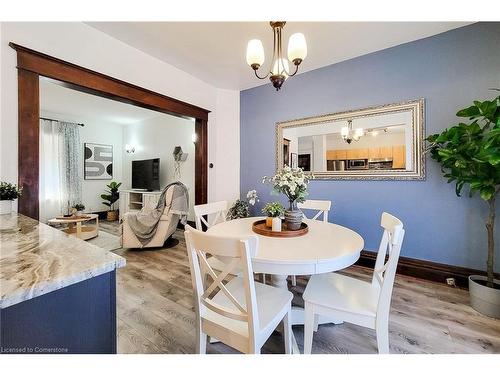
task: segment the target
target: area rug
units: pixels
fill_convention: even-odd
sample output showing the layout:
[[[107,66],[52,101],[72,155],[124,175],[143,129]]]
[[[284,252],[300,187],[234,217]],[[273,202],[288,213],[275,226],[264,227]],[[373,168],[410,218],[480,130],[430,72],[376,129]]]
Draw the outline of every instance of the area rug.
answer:
[[[120,237],[110,234],[101,230],[100,230],[98,236],[87,241],[89,243],[96,246],[108,251],[116,250],[117,249],[121,248],[120,239]]]

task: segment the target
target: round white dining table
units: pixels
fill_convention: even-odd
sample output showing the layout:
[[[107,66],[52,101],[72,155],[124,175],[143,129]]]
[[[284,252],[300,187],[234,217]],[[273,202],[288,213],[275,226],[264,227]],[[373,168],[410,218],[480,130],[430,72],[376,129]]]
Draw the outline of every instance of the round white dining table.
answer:
[[[272,284],[278,287],[288,289],[287,279],[288,275],[311,275],[337,271],[349,267],[359,259],[361,251],[364,247],[364,240],[359,234],[348,228],[335,224],[317,220],[303,219],[309,228],[308,233],[302,236],[288,238],[280,237],[272,237],[256,234],[252,229],[252,223],[264,217],[249,217],[251,218],[236,219],[217,224],[208,229],[208,233],[224,236],[246,237],[255,235],[260,239],[257,253],[252,260],[253,272],[272,275]],[[293,306],[292,311],[292,325],[304,325],[304,309]],[[318,324],[332,322],[331,318],[320,317]],[[293,352],[298,354],[299,350],[293,334]]]
[[[279,237],[270,237],[257,234],[252,230],[252,223],[263,218],[259,216],[250,218],[236,219],[220,223],[209,228],[208,232],[216,235],[245,237],[255,235],[259,237],[258,251],[252,262],[253,272],[273,275],[273,284],[286,288],[286,279],[288,275],[311,275],[337,271],[349,267],[357,261],[364,246],[364,240],[359,234],[348,228],[336,224],[315,220],[303,219],[309,228],[308,233],[302,236],[289,238]]]
[[[208,229],[208,233],[224,236],[248,237],[255,234],[259,239],[258,251],[252,262],[254,273],[272,274],[272,282],[275,286],[288,289],[287,280],[288,275],[311,275],[337,271],[349,267],[357,261],[364,246],[364,240],[359,234],[348,228],[335,224],[316,220],[304,219],[309,228],[308,233],[302,236],[289,238],[279,237],[270,237],[257,234],[252,230],[252,223],[264,217],[252,217],[232,220],[217,224]],[[304,324],[304,318],[303,309],[295,307],[292,310],[292,325]]]

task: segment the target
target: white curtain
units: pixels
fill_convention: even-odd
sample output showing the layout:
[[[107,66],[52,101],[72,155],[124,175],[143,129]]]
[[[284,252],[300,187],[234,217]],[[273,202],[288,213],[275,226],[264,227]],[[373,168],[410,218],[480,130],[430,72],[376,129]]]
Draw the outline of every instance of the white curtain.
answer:
[[[80,141],[78,126],[75,124],[50,120],[40,119],[40,164],[39,191],[40,221],[45,222],[49,219],[67,213],[70,207],[77,203],[81,203],[81,185],[80,160],[82,147]]]

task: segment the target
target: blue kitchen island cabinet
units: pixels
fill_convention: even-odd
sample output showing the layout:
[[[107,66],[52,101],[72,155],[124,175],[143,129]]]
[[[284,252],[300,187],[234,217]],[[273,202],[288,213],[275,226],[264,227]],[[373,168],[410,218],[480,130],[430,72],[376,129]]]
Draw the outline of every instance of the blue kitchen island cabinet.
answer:
[[[0,215],[0,352],[5,354],[24,353],[29,354],[78,353],[116,353],[116,269],[124,266],[126,262],[123,258],[19,214]]]

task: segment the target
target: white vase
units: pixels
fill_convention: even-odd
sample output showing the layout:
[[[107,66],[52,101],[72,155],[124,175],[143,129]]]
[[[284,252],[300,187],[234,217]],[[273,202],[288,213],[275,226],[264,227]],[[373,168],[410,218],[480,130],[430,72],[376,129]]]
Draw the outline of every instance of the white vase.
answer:
[[[0,214],[10,214],[12,210],[12,200],[0,200]]]
[[[281,232],[282,228],[282,222],[280,217],[274,217],[272,220],[272,231],[279,232]]]

